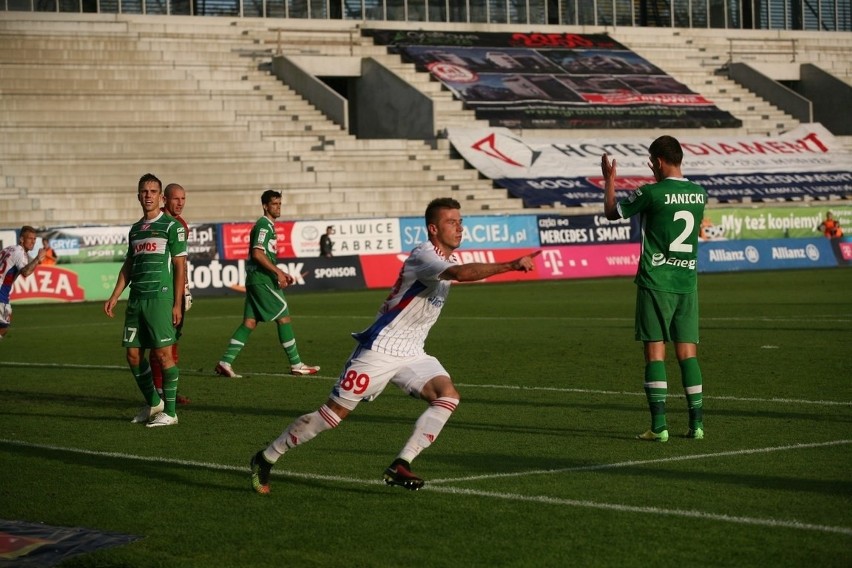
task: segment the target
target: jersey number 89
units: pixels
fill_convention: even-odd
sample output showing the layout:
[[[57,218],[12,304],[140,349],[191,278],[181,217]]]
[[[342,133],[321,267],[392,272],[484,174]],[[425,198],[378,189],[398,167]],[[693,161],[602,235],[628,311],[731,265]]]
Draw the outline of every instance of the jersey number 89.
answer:
[[[340,388],[346,391],[350,391],[354,394],[359,395],[364,393],[369,386],[370,382],[370,377],[364,373],[359,374],[354,370],[349,370],[345,375],[343,380],[340,384]]]

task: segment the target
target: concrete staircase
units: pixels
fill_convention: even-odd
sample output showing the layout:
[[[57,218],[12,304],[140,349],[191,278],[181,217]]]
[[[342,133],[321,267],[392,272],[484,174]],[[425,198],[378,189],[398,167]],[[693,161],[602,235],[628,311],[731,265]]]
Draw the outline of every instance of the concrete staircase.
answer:
[[[455,125],[487,126],[439,83],[361,35],[358,24],[350,21],[207,18],[92,14],[1,12],[0,25],[0,226],[102,224],[127,224],[139,215],[135,184],[141,174],[152,171],[165,182],[179,182],[189,190],[188,217],[195,222],[250,220],[260,215],[259,196],[264,189],[278,189],[284,193],[284,216],[289,219],[421,215],[427,201],[436,196],[453,196],[462,202],[466,213],[521,213],[523,205],[453,158],[448,140],[357,140],[266,71],[274,53],[374,58],[434,101],[436,133]],[[762,31],[581,27],[553,31],[609,34],[745,123],[741,129],[712,129],[713,134],[773,134],[793,128],[798,122],[716,72],[728,61],[731,34],[760,38]],[[813,62],[850,81],[852,35],[789,32],[796,40],[798,60]],[[653,137],[654,131],[608,130],[526,131],[521,134],[551,138]],[[488,31],[513,31],[515,26],[488,26]],[[695,130],[666,131],[675,135],[693,134]],[[402,23],[388,22],[384,26],[405,27]]]
[[[447,148],[430,142],[398,140],[356,140],[263,69],[277,48],[252,35],[257,29],[269,30],[269,20],[148,16],[5,13],[0,21],[0,206],[3,226],[128,223],[140,214],[135,195],[137,178],[150,170],[165,182],[179,182],[188,189],[188,218],[194,222],[254,219],[261,213],[259,195],[270,187],[284,193],[284,216],[290,219],[421,215],[430,198],[448,195],[463,201],[467,213],[518,211],[523,205],[450,156]],[[300,50],[354,53],[372,47],[347,22],[295,22],[285,35],[289,44]]]

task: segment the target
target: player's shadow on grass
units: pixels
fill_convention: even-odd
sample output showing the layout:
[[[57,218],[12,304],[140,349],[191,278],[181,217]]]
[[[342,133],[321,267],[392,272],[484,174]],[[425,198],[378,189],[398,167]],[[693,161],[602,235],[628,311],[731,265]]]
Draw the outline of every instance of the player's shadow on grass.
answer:
[[[852,422],[852,413],[843,413],[823,407],[823,412],[809,412],[802,410],[757,410],[753,409],[745,410],[711,408],[705,411],[708,416],[754,419],[755,420],[776,420],[784,422],[791,421],[800,422],[836,422],[845,424]]]
[[[32,405],[44,403],[57,403],[63,406],[96,407],[102,407],[105,405],[116,405],[126,403],[127,399],[126,397],[89,394],[49,393],[27,391],[3,390],[3,403],[12,403],[19,402],[28,405]]]
[[[187,463],[174,463],[153,455],[148,462],[143,456],[97,455],[59,448],[43,448],[3,444],[5,450],[19,456],[61,463],[71,467],[115,472],[114,479],[122,480],[116,484],[128,487],[147,486],[165,488],[171,483],[183,487],[251,494],[250,473],[247,459],[244,469],[240,466],[224,468],[218,465],[187,459]],[[333,487],[335,491],[345,491],[355,493],[368,493],[384,487],[377,474],[375,486],[364,484],[363,480],[353,479],[351,483],[342,483],[333,479],[312,478],[311,474],[288,471],[281,468],[273,471],[272,483],[297,485],[325,490]],[[228,481],[217,482],[212,479],[221,477]]]

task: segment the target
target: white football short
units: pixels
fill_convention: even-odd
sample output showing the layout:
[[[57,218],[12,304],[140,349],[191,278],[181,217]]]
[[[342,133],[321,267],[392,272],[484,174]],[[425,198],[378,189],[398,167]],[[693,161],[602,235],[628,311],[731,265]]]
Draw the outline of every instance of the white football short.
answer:
[[[11,304],[0,303],[0,328],[5,328],[10,326],[11,322],[12,313],[12,309]]]
[[[423,387],[432,379],[439,376],[450,376],[436,358],[425,353],[409,357],[398,357],[376,352],[359,346],[353,351],[332,391],[330,398],[347,409],[354,410],[360,401],[373,401],[384,389],[391,382],[412,397],[418,398]]]

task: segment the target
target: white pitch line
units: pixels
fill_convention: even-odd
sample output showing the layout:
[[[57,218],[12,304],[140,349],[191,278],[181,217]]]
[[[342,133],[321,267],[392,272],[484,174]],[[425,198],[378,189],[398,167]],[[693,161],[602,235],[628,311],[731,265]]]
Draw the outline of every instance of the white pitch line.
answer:
[[[542,496],[475,490],[455,487],[441,486],[435,487],[430,485],[437,482],[431,481],[423,490],[439,493],[570,507],[580,507],[619,512],[681,517],[763,527],[786,528],[852,536],[852,528],[808,523],[799,521],[768,518],[734,516],[707,512],[649,507]],[[242,467],[180,459],[144,456],[115,452],[105,452],[42,444],[30,443],[17,440],[0,439],[0,444],[102,457],[202,468],[218,471],[227,471],[248,473],[248,467]],[[338,476],[299,473],[281,470],[272,470],[272,475],[279,477],[338,482],[372,486],[382,484],[382,480],[374,479],[367,480]],[[646,463],[672,461],[668,458],[634,463]],[[816,446],[851,442],[849,440],[811,445]],[[737,452],[715,454],[723,455]]]
[[[455,383],[459,388],[528,391],[537,391],[566,393],[624,396],[645,397],[645,392],[618,391],[556,387],[550,387],[515,385],[460,383]],[[852,406],[852,401],[809,400],[805,399],[741,397],[723,395],[710,395],[704,394],[704,398],[708,400],[722,400],[740,402],[750,402],[792,404],[807,404],[823,406]],[[0,362],[0,367],[11,367],[103,370],[112,371],[116,370],[127,371],[127,365],[101,365],[83,364],[51,363],[11,362]],[[249,376],[277,377],[282,378],[294,378],[288,373],[244,372]],[[338,376],[322,375],[313,375],[310,380],[337,380]],[[189,376],[206,376],[212,373],[183,370],[182,373]],[[670,393],[667,398],[684,398],[684,394],[676,393]]]
[[[423,488],[449,494],[473,496],[524,502],[529,502],[572,507],[580,507],[621,512],[673,516],[763,527],[778,527],[838,534],[852,536],[852,528],[806,523],[800,521],[753,517],[741,517],[707,512],[626,505],[622,504],[577,500],[544,496],[531,496],[508,493],[503,493],[446,487],[427,487]]]
[[[509,473],[500,473],[452,478],[430,480],[430,484],[438,484],[495,479],[523,477],[535,475],[543,475],[605,470],[637,466],[714,458],[757,454],[835,446],[849,444],[852,440],[845,439],[826,442],[799,444],[761,448],[727,451],[712,453],[644,460],[635,460],[605,464],[601,464],[553,469],[532,470]]]

